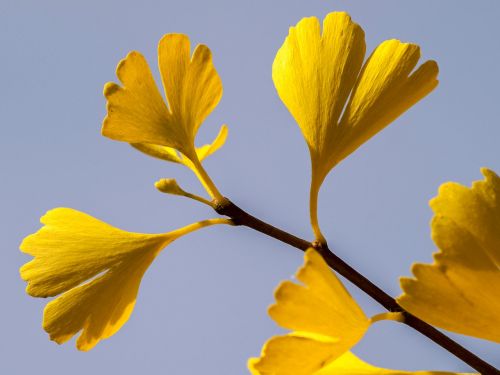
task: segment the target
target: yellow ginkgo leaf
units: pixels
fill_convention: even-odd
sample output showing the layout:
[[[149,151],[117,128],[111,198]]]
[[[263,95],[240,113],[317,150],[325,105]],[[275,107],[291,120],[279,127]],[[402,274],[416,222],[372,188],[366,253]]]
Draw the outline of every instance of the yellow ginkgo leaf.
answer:
[[[228,134],[228,127],[224,124],[221,128],[218,134],[212,143],[201,146],[196,148],[196,152],[199,160],[202,161],[207,157],[211,155],[219,149],[225,144]]]
[[[160,40],[158,48],[158,62],[168,107],[157,88],[152,74],[144,57],[139,52],[132,52],[117,66],[117,75],[123,86],[112,83],[105,84],[104,93],[107,100],[107,115],[103,123],[102,134],[113,139],[130,143],[143,143],[169,147],[181,152],[190,159],[196,158],[196,153],[194,143],[197,131],[201,124],[217,105],[222,96],[222,83],[213,65],[211,51],[204,45],[198,45],[191,56],[190,38],[182,34],[167,34]]]
[[[39,231],[25,238],[20,247],[22,251],[35,257],[20,268],[21,277],[28,282],[27,293],[35,297],[48,297],[60,295],[45,306],[43,321],[43,326],[52,340],[62,344],[82,330],[76,344],[79,350],[89,350],[101,340],[109,337],[118,331],[128,319],[134,307],[140,282],[147,268],[162,249],[177,238],[192,231],[208,225],[229,222],[224,219],[215,219],[199,222],[171,232],[162,234],[152,234],[130,233],[111,226],[84,213],[68,208],[57,208],[47,212],[41,219],[43,226]]]
[[[321,256],[314,249],[308,249],[305,254],[305,263],[297,272],[296,277],[303,285],[286,281],[280,284],[275,293],[276,303],[269,308],[269,315],[282,327],[293,330],[289,335],[272,337],[264,346],[260,358],[252,361],[252,366],[263,374],[284,375],[296,374],[303,375],[314,373],[353,347],[363,336],[371,323],[340,281],[330,269]]]
[[[365,50],[364,31],[345,13],[329,13],[324,20],[322,30],[318,19],[314,17],[302,19],[296,26],[290,28],[289,34],[276,56],[273,66],[273,78],[278,94],[297,122],[308,145],[311,157],[312,175],[310,198],[311,222],[317,240],[324,241],[317,219],[317,197],[322,182],[332,168],[436,87],[438,68],[436,62],[428,61],[415,70],[420,56],[419,46],[394,40],[385,41],[377,48],[363,65]]]
[[[290,375],[292,374],[303,375],[315,373],[319,369],[323,367],[324,363],[332,358],[332,352],[334,356],[337,351],[339,341],[328,337],[324,337],[317,335],[302,335],[298,332],[283,336],[277,336],[273,337],[266,342],[262,350],[260,359],[253,359],[252,366],[257,373],[277,375]]]
[[[410,371],[394,370],[376,367],[365,362],[360,359],[351,352],[347,352],[318,371],[307,373],[310,375],[450,375],[454,374],[459,375],[473,375],[471,374],[457,373],[437,371]],[[252,375],[274,375],[274,373],[270,373],[258,371],[255,367],[256,359],[251,359],[248,364],[249,369]],[[294,371],[287,374],[290,375],[294,374]]]
[[[434,264],[416,264],[411,268],[415,278],[401,278],[401,286],[404,292],[398,299],[398,303],[404,308],[426,322],[451,331],[485,339],[500,343],[500,179],[493,171],[483,168],[482,173],[486,179],[474,182],[471,188],[455,183],[445,183],[440,187],[438,196],[431,200],[430,204],[435,214],[431,225],[433,239],[440,251],[434,253]]]
[[[179,164],[183,164],[182,160],[183,160],[182,154],[174,148],[170,147],[152,144],[146,143],[132,143],[131,146],[147,155],[151,156],[155,158]]]
[[[186,166],[196,172],[192,162],[185,156],[173,148],[165,146],[143,143],[130,144],[138,150],[150,156],[164,160],[185,165]],[[228,128],[226,124],[222,125],[218,134],[212,143],[194,148],[199,161],[202,161],[223,146],[227,138],[228,132]]]

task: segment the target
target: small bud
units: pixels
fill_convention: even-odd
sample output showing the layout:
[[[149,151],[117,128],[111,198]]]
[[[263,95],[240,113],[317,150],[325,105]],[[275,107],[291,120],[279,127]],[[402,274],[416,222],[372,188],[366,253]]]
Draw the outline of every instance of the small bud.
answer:
[[[186,196],[189,194],[183,190],[177,183],[175,179],[168,178],[164,178],[155,182],[155,188],[161,192],[176,195]]]
[[[198,201],[209,206],[213,207],[212,203],[206,199],[195,194],[190,193],[185,191],[180,187],[175,179],[168,178],[164,178],[155,182],[155,186],[158,191],[165,193],[175,195],[182,196]]]

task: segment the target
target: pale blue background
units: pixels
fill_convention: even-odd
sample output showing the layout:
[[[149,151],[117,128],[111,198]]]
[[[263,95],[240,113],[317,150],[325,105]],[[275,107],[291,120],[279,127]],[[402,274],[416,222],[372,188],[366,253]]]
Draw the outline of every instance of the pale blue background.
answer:
[[[278,282],[292,275],[301,262],[301,252],[244,228],[215,227],[195,233],[174,243],[157,259],[144,278],[135,312],[120,332],[88,353],[77,352],[73,341],[61,347],[49,341],[40,325],[44,301],[26,296],[17,268],[30,258],[17,252],[21,238],[39,228],[38,218],[51,207],[68,206],[83,210],[125,230],[151,232],[166,231],[215,214],[196,202],[160,194],[152,186],[159,177],[175,177],[188,189],[202,193],[197,181],[184,169],[146,157],[126,145],[100,137],[100,123],[106,112],[101,90],[105,81],[115,80],[114,69],[119,60],[134,48],[144,53],[156,71],[156,43],[165,32],[186,32],[194,43],[208,43],[224,85],[224,96],[218,108],[201,129],[200,142],[210,139],[224,121],[230,125],[228,144],[205,164],[222,192],[253,213],[300,236],[310,238],[308,219],[309,162],[305,144],[295,123],[278,98],[271,79],[271,63],[290,26],[306,15],[324,16],[332,10],[347,10],[365,30],[369,51],[386,38],[396,38],[421,44],[424,58],[436,58],[441,68],[439,88],[339,166],[324,184],[320,198],[320,218],[323,230],[337,253],[393,295],[399,295],[398,276],[407,275],[412,261],[429,261],[435,248],[429,237],[430,210],[427,203],[442,182],[452,180],[468,183],[480,177],[479,168],[485,165],[500,172],[499,119],[500,1],[487,1],[213,1],[80,1],[0,1],[0,75],[1,171],[0,346],[0,374],[22,374],[246,374],[246,357],[257,355],[266,338],[282,331],[266,316],[266,306],[273,301],[272,292]],[[354,351],[375,364],[396,368],[466,370],[467,366],[407,327],[388,322],[375,325]],[[483,341],[455,336],[458,341],[500,366],[498,347]],[[361,300],[368,314],[383,311],[364,296]]]

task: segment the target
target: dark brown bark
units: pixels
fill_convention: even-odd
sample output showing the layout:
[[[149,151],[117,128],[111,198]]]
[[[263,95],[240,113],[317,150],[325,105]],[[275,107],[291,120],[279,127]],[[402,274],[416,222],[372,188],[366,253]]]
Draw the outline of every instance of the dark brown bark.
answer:
[[[249,214],[226,198],[224,201],[218,203],[215,207],[216,212],[222,215],[230,217],[236,225],[243,225],[279,240],[303,251],[313,246],[321,254],[329,266],[374,299],[390,312],[402,312],[404,318],[403,323],[419,332],[463,361],[483,375],[500,375],[500,371],[477,356],[432,326],[406,311],[389,295],[349,265],[328,248],[327,244],[312,243],[273,226]]]

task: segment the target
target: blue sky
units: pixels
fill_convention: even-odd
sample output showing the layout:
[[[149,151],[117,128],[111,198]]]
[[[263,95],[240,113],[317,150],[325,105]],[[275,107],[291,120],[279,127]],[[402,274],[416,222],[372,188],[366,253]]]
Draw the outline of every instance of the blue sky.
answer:
[[[437,60],[440,67],[440,85],[434,92],[333,170],[321,189],[319,214],[322,230],[338,254],[394,296],[399,295],[398,276],[408,275],[412,261],[430,261],[435,246],[429,238],[429,201],[441,183],[451,180],[467,184],[480,178],[479,167],[486,166],[500,173],[499,78],[500,3],[494,0],[477,2],[438,1],[263,1],[243,2],[215,0],[208,1],[90,1],[84,2],[46,1],[1,1],[0,6],[0,42],[3,48],[0,63],[0,115],[3,143],[0,160],[2,174],[0,227],[2,242],[0,282],[3,299],[0,314],[2,329],[0,372],[8,374],[107,374],[246,374],[246,358],[257,355],[266,338],[281,331],[265,313],[276,285],[293,274],[302,261],[301,252],[244,228],[211,227],[175,242],[155,261],[143,280],[135,312],[120,332],[88,353],[77,352],[73,341],[62,346],[50,342],[40,325],[44,301],[27,297],[17,269],[30,258],[17,251],[21,239],[39,228],[38,218],[49,208],[64,206],[82,210],[123,229],[140,232],[162,232],[215,215],[208,208],[190,200],[159,194],[152,185],[158,178],[173,177],[191,191],[203,192],[189,171],[147,157],[124,144],[101,137],[99,128],[106,109],[101,86],[114,79],[115,64],[131,50],[139,50],[147,57],[156,74],[156,43],[165,32],[188,33],[193,43],[205,43],[213,50],[214,62],[225,86],[222,101],[200,130],[199,143],[210,140],[223,122],[230,126],[228,144],[205,164],[222,192],[250,212],[301,237],[312,238],[308,220],[309,157],[299,129],[277,95],[271,79],[271,64],[290,27],[305,16],[323,17],[330,11],[346,10],[365,29],[368,52],[385,39],[395,38],[421,45],[423,58]],[[468,370],[465,365],[426,339],[397,323],[386,322],[375,325],[354,351],[364,359],[381,366],[405,369]],[[488,342],[451,335],[498,366],[498,348]],[[349,286],[369,314],[383,311],[377,305]]]

